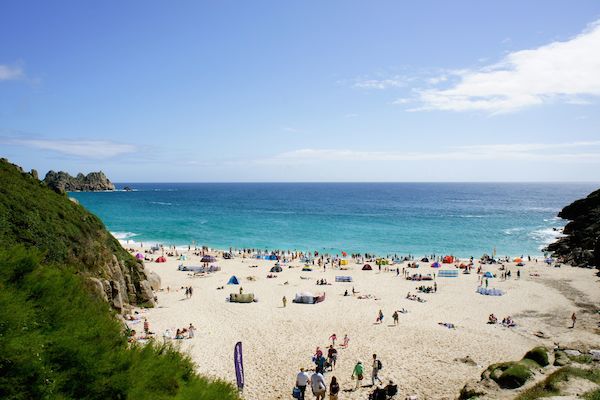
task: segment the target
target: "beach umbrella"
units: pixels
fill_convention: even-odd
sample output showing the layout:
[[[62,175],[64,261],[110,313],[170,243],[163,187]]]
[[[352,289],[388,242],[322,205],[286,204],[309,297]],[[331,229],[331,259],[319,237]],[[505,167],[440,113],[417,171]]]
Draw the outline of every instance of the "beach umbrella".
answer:
[[[548,258],[544,261],[548,264],[552,264],[550,263],[554,262],[553,258]]]
[[[163,256],[159,257],[158,257],[155,262],[158,263],[163,263],[167,261],[165,257]]]
[[[143,260],[144,259],[144,255],[140,253],[137,253],[135,257],[135,258],[139,260]]]
[[[439,262],[435,262],[431,264],[431,267],[434,268],[440,268],[440,266],[441,266]]]
[[[491,272],[487,271],[489,272],[486,272],[483,276],[486,278],[494,278],[494,276]]]
[[[216,258],[214,256],[206,255],[202,257],[201,262],[206,263],[211,263],[216,261]]]
[[[522,262],[522,258],[518,257],[513,260],[515,263],[519,263]]]

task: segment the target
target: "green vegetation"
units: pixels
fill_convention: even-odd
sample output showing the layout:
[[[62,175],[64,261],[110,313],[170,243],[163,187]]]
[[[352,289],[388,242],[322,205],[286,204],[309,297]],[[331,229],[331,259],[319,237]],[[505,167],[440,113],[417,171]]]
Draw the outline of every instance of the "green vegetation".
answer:
[[[0,249],[0,399],[24,399],[196,399],[238,399],[235,389],[225,382],[210,381],[195,374],[192,361],[168,345],[151,344],[146,346],[129,345],[122,331],[122,326],[110,313],[107,304],[89,293],[85,288],[83,278],[75,274],[71,268],[50,264],[42,264],[43,256],[34,251],[19,247],[7,251]]]
[[[549,375],[545,380],[522,392],[515,400],[534,400],[540,398],[560,395],[560,384],[567,381],[572,378],[580,378],[589,380],[600,385],[600,369],[583,369],[570,366],[566,366]],[[595,390],[582,397],[589,400],[600,400],[600,390]]]
[[[547,349],[541,346],[538,346],[529,351],[525,354],[524,359],[528,359],[534,361],[541,366],[547,366],[549,363],[548,354]]]
[[[0,160],[0,398],[15,400],[46,399],[83,399],[87,400],[122,399],[240,400],[236,390],[228,383],[206,379],[196,374],[193,362],[172,346],[153,343],[143,346],[127,343],[124,327],[115,316],[108,303],[90,289],[88,277],[111,279],[113,275],[126,274],[133,288],[124,288],[129,295],[129,301],[140,304],[143,299],[137,286],[145,276],[143,269],[106,230],[99,219],[64,196],[51,191],[35,178],[4,160]]]
[[[99,278],[110,278],[105,266],[115,256],[122,264],[136,285],[142,278],[137,271],[137,261],[121,247],[117,240],[106,230],[100,219],[66,197],[49,189],[37,179],[4,160],[0,160],[0,242],[4,247],[19,245],[38,250],[42,254],[42,262],[63,264],[75,266],[79,274],[83,272]],[[137,299],[135,293],[129,293],[131,303],[142,303],[144,299]]]
[[[548,365],[548,357],[547,350],[543,347],[536,347],[526,353],[524,357],[519,361],[504,362],[490,365],[482,374],[482,379],[488,377],[498,383],[501,388],[517,388],[522,386],[529,379],[533,376],[533,370],[541,368],[542,364],[544,366]]]

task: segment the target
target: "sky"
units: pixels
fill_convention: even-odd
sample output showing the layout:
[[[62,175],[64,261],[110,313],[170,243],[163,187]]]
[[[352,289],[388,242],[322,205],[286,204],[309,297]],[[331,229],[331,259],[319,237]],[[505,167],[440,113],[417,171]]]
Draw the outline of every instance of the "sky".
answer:
[[[0,1],[0,156],[43,175],[50,169],[74,173],[102,170],[115,182],[400,181],[600,181],[600,2],[594,1],[338,1],[101,1]]]

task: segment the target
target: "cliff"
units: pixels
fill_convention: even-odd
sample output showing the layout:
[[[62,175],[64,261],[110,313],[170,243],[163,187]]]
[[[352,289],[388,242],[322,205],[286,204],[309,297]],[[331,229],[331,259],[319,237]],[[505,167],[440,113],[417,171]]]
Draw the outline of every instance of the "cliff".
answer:
[[[563,232],[566,236],[549,245],[546,250],[552,252],[554,256],[558,257],[564,262],[571,265],[584,267],[593,266],[600,268],[600,190],[596,190],[585,198],[576,201],[565,207],[559,212],[558,216],[571,221],[565,227]]]
[[[4,159],[0,159],[0,244],[7,247],[21,245],[40,252],[43,256],[42,263],[66,265],[73,268],[79,274],[85,277],[91,289],[119,311],[123,311],[129,305],[146,305],[151,307],[154,303],[151,282],[156,286],[160,285],[155,274],[146,273],[142,262],[137,260],[121,247],[117,240],[106,230],[100,219],[63,195],[57,193],[38,180],[35,173],[26,173],[19,167],[10,163]],[[108,181],[102,173],[98,177]]]
[[[68,191],[99,191],[114,190],[115,188],[114,184],[109,180],[103,172],[93,172],[86,175],[80,173],[75,177],[73,177],[67,173],[62,171],[57,172],[53,171],[49,171],[44,178],[44,183],[53,190],[59,193],[64,193]]]

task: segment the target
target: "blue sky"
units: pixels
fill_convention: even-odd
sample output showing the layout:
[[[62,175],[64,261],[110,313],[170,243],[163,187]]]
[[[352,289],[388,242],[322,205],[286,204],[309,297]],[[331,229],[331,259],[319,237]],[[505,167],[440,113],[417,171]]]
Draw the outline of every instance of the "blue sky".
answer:
[[[65,170],[74,173],[101,169],[116,181],[600,181],[600,4],[596,1],[518,1],[485,2],[475,1],[364,2],[354,1],[80,2],[7,1],[0,3],[0,155],[27,168]]]

